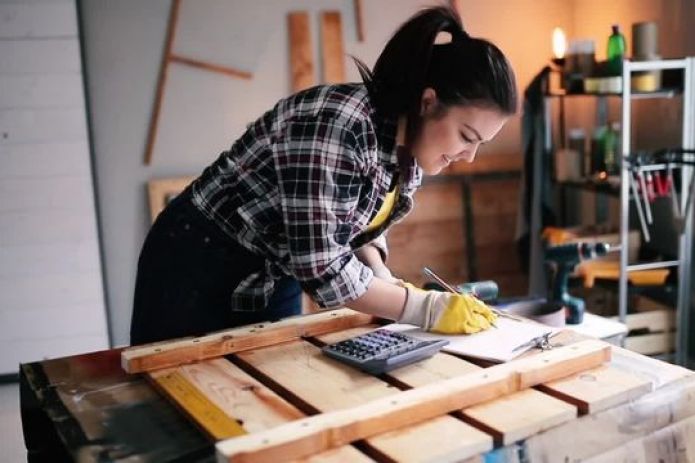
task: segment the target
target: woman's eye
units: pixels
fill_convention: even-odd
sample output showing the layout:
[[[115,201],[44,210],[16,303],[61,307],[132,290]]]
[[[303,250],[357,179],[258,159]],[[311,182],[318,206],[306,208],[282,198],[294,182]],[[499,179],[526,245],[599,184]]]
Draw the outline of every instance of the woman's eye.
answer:
[[[463,133],[461,133],[461,138],[467,143],[472,143],[473,141]]]

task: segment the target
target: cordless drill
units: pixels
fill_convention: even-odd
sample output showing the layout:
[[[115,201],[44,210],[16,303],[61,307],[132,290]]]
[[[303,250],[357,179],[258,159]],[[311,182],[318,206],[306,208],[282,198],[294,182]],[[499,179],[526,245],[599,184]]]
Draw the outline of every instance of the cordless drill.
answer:
[[[609,250],[609,245],[606,243],[594,243],[581,242],[554,246],[549,246],[545,248],[545,261],[555,265],[555,273],[551,291],[550,301],[555,302],[559,302],[565,306],[567,311],[566,320],[566,324],[578,324],[582,323],[585,306],[584,301],[580,298],[571,296],[568,291],[568,280],[575,267],[580,261],[592,259],[606,254]]]

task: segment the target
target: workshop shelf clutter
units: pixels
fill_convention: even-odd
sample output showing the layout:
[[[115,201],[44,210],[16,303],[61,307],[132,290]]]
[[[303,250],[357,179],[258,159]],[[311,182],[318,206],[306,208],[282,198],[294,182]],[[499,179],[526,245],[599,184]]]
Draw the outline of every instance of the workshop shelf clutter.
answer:
[[[618,100],[620,114],[610,166],[605,158],[596,160],[595,152],[606,154],[605,142],[592,143],[591,153],[585,153],[582,140],[580,165],[568,176],[564,151],[552,142],[546,146],[563,168],[554,172],[560,204],[564,212],[569,206],[568,199],[578,192],[582,205],[595,213],[597,223],[593,233],[586,233],[587,226],[571,226],[573,221],[587,222],[586,214],[572,217],[564,216],[564,242],[603,240],[619,250],[615,253],[579,264],[574,274],[582,278],[583,288],[575,289],[589,301],[601,300],[608,305],[587,305],[587,310],[606,316],[614,316],[620,321],[627,324],[630,331],[624,343],[625,348],[682,364],[686,357],[689,333],[687,327],[689,318],[692,244],[693,171],[695,132],[694,58],[664,60],[658,59],[643,61],[623,60],[620,68],[623,82],[631,82],[631,77],[659,73],[659,83],[669,87],[643,89],[635,84],[620,87],[613,94],[588,96],[596,101],[596,120],[599,127],[609,120],[609,99]],[[659,149],[646,150],[635,144],[639,134],[635,132],[638,101],[674,101],[678,108],[681,125],[679,142],[668,141]],[[558,121],[558,146],[564,146],[566,105],[573,93],[547,95],[546,104],[552,106],[556,100],[560,106]],[[666,327],[662,322],[650,329],[643,322],[654,318],[672,320]],[[553,131],[553,111],[546,111],[546,130]],[[645,307],[656,307],[659,314],[644,315]],[[570,129],[570,144],[579,145],[572,137],[578,129]]]

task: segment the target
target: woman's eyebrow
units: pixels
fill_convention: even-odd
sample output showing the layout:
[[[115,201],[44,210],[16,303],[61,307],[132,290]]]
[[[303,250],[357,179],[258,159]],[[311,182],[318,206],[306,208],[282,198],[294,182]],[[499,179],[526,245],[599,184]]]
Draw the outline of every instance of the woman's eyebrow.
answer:
[[[481,136],[475,128],[470,125],[466,123],[463,125],[473,132],[478,139],[477,141],[482,142],[483,142],[483,140]]]

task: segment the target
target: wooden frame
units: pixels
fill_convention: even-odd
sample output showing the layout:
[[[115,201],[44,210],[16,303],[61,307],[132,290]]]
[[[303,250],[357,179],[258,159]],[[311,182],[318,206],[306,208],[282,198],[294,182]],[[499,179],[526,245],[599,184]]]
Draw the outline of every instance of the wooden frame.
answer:
[[[155,179],[148,181],[147,187],[151,220],[153,223],[161,211],[165,208],[169,201],[181,192],[195,179],[192,175],[187,177],[182,177]]]

